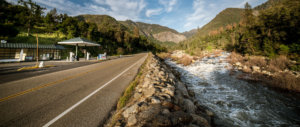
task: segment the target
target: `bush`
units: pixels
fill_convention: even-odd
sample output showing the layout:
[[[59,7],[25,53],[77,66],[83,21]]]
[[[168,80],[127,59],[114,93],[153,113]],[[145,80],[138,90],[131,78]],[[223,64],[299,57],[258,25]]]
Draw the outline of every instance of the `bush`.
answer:
[[[228,60],[231,64],[235,64],[235,63],[239,62],[243,64],[244,60],[243,56],[237,53],[233,52],[232,52],[230,56],[227,58],[230,60]]]
[[[281,73],[275,77],[274,76],[271,80],[273,85],[274,84],[277,87],[289,90],[300,92],[300,88],[299,81],[300,83],[300,78],[298,78],[291,74],[286,72],[282,73]]]
[[[269,67],[271,69],[273,69],[273,71],[278,70],[283,70],[288,69],[288,68],[290,65],[291,64],[289,60],[286,56],[281,55],[281,56],[278,57],[270,60]]]
[[[163,59],[171,58],[171,54],[170,53],[162,52],[164,53],[159,53],[157,56]]]
[[[186,55],[183,55],[185,56],[181,56],[183,57],[177,61],[179,64],[184,64],[182,65],[187,66],[191,64],[193,60],[192,58]]]
[[[283,45],[280,45],[279,49],[280,47],[279,51],[279,54],[282,55],[287,55],[289,52],[289,47],[285,45],[281,44]]]
[[[250,57],[246,64],[246,65],[250,67],[253,66],[266,67],[267,66],[267,62],[263,57],[259,56],[253,56],[251,57]]]
[[[117,54],[119,55],[123,55],[125,53],[123,48],[119,47],[117,50]]]

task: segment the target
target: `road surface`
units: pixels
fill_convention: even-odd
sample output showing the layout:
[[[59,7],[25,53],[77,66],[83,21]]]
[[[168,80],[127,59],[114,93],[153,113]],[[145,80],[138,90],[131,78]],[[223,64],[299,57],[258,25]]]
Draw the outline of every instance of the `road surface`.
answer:
[[[57,127],[70,126],[88,127],[101,126],[109,114],[116,104],[118,99],[122,94],[122,93],[135,76],[139,67],[144,61],[147,55],[146,53],[142,53],[131,56],[99,63],[93,64],[72,69],[55,72],[32,77],[10,82],[0,84],[0,126],[53,126]]]

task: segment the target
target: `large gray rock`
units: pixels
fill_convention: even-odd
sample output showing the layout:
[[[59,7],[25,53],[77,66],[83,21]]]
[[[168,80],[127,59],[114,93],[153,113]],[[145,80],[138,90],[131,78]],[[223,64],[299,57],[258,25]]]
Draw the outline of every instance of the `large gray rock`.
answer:
[[[152,84],[150,85],[149,85],[148,89],[145,89],[144,92],[144,97],[146,98],[152,96],[155,92],[156,90]]]
[[[182,111],[177,111],[173,113],[172,112],[172,117],[170,118],[172,122],[172,123],[175,127],[177,124],[177,126],[181,124],[181,125],[184,124],[190,123],[193,119],[189,114]]]
[[[160,105],[151,105],[147,107],[147,108],[140,112],[138,118],[142,120],[146,119],[150,120],[152,119],[160,113],[161,109],[162,109]]]
[[[256,66],[252,66],[252,70],[255,72],[260,72],[260,67]]]
[[[193,124],[197,124],[198,126],[205,127],[210,127],[210,125],[208,121],[204,118],[195,114],[191,114],[192,118],[193,118],[192,122]]]
[[[159,99],[156,97],[150,97],[152,105],[153,104],[157,104],[161,103],[160,99]]]
[[[132,126],[136,124],[137,123],[137,119],[136,119],[135,115],[130,115],[130,117],[128,119],[127,124],[128,126]]]
[[[165,88],[161,90],[163,91],[161,92],[163,92],[170,95],[170,96],[174,96],[174,90],[171,90],[171,88]]]
[[[128,108],[122,113],[125,118],[128,118],[130,114],[132,114],[137,113],[138,109],[138,105],[136,104],[132,105],[132,106]]]
[[[188,97],[188,92],[185,86],[182,82],[181,83],[180,81],[176,83],[177,88],[181,93],[184,97]]]
[[[189,113],[195,113],[196,107],[192,101],[188,99],[184,99],[183,104],[185,110]]]

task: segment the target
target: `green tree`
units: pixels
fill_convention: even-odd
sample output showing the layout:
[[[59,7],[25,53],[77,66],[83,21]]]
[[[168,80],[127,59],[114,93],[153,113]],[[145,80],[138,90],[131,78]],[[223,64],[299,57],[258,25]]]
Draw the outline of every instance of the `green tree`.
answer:
[[[44,22],[48,30],[52,32],[52,31],[56,30],[56,27],[58,23],[59,19],[59,14],[58,16],[57,11],[55,7],[54,9],[50,10],[46,15],[44,19]]]
[[[30,34],[30,30],[34,27],[32,26],[39,24],[37,23],[41,23],[43,11],[45,9],[41,7],[35,3],[32,2],[32,0],[24,1],[26,0],[19,0],[18,3],[22,5],[26,8],[21,14],[21,20],[23,20],[23,23],[27,29],[27,36],[31,35]]]

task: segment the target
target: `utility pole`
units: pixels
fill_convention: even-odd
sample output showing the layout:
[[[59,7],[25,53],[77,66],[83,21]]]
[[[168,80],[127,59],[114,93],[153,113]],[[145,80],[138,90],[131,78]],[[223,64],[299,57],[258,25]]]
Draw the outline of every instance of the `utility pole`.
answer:
[[[39,57],[38,50],[38,35],[36,34],[37,45],[37,49],[36,56],[37,54],[36,59],[36,63],[37,61],[36,66],[38,66],[39,62],[38,61]]]

